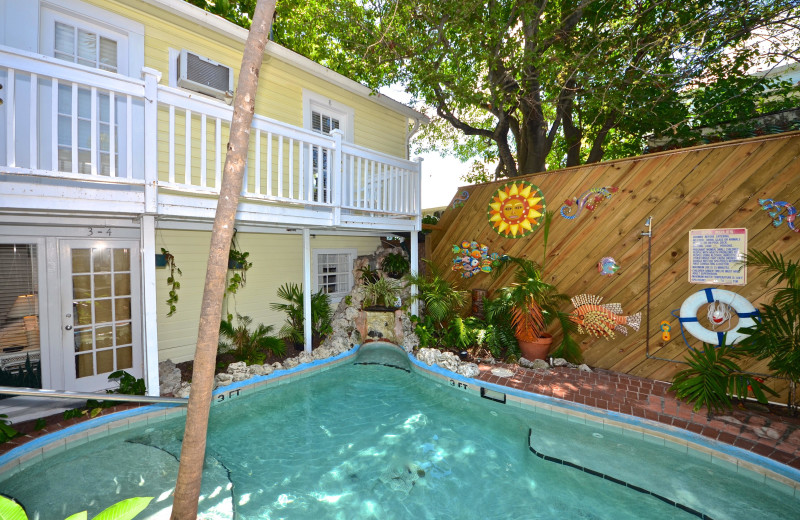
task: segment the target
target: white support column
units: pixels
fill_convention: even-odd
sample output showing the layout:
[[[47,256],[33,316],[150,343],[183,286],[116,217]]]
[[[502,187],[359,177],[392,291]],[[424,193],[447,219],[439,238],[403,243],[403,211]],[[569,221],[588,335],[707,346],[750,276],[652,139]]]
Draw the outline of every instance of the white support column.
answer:
[[[304,337],[305,343],[304,350],[310,353],[312,349],[312,334],[311,311],[311,294],[312,290],[311,279],[311,272],[312,264],[311,259],[310,230],[307,228],[303,228],[303,259],[304,263],[303,274],[303,299],[304,321]]]
[[[145,377],[148,396],[159,396],[158,345],[157,332],[155,250],[155,217],[151,215],[142,215],[140,225],[141,241],[142,303],[143,325],[143,342]]]
[[[419,255],[418,237],[419,233],[417,230],[410,232],[410,238],[411,242],[410,247],[410,274],[414,276],[418,275]],[[411,284],[411,296],[412,300],[411,309],[411,314],[418,315],[418,302],[415,297],[418,293],[418,288],[416,284]]]
[[[418,235],[421,228],[421,189],[422,167],[422,158],[416,158],[415,160],[418,164],[415,181],[410,182],[413,187],[411,196],[414,197],[413,211],[416,213],[414,230],[410,234],[411,243],[410,247],[411,255],[410,261],[411,265],[411,275],[418,275],[419,257]],[[411,314],[418,315],[419,309],[418,303],[414,298],[418,293],[418,289],[416,285],[411,285],[411,295],[414,300],[411,306]]]
[[[145,66],[142,70],[142,76],[145,83],[144,134],[144,147],[145,213],[154,215],[157,211],[158,154],[157,148],[158,140],[158,90],[157,86],[162,76],[160,72]],[[129,132],[133,129],[133,125],[128,121]],[[128,147],[127,153],[130,157],[133,151]],[[132,175],[129,170],[128,175]]]

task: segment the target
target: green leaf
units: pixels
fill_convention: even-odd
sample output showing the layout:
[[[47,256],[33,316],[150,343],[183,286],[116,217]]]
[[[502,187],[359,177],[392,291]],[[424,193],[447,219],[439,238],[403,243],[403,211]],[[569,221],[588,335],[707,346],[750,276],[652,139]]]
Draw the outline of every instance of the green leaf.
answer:
[[[0,495],[0,520],[29,520],[22,506],[15,501],[7,497]]]
[[[93,520],[131,520],[147,507],[154,497],[134,497],[119,502],[109,507],[93,518]]]

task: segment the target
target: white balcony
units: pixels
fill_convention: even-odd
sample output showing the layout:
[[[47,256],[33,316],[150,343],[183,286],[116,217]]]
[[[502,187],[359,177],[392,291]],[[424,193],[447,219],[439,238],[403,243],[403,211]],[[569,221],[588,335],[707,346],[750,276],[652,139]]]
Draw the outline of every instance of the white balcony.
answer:
[[[0,192],[5,210],[56,210],[125,214],[155,214],[163,218],[212,218],[219,191],[232,108],[211,98],[158,84],[159,72],[145,68],[142,81],[0,46],[0,122]],[[255,222],[321,225],[343,227],[395,227],[399,230],[416,229],[420,207],[420,164],[343,142],[340,135],[327,136],[257,115],[254,119],[239,218]]]

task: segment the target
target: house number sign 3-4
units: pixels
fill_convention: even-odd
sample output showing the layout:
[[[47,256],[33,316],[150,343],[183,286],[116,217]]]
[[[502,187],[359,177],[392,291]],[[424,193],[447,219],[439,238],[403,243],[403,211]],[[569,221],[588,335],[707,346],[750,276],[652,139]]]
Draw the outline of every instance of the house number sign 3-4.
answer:
[[[106,236],[110,237],[112,233],[111,228],[104,228],[88,227],[88,236],[92,237],[97,236]]]

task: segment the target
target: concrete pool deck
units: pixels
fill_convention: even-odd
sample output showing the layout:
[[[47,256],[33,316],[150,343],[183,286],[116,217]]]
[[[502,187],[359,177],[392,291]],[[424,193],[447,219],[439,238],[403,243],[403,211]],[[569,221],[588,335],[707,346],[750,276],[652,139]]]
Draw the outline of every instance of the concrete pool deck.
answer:
[[[669,391],[669,383],[651,380],[597,369],[593,372],[583,372],[576,368],[560,367],[549,371],[525,369],[517,365],[500,364],[492,366],[480,364],[480,373],[472,382],[481,382],[558,399],[628,416],[650,420],[695,434],[754,453],[800,471],[800,418],[785,417],[754,409],[735,408],[709,417],[704,408],[695,414],[691,406],[678,400]],[[54,432],[78,424],[88,422],[86,418],[64,420],[59,417],[41,429],[35,431],[33,421],[13,426],[23,434],[0,445],[0,455]],[[102,416],[108,418],[116,412],[128,411],[145,405],[126,403],[104,410]],[[514,373],[509,378],[492,375],[491,368],[504,368]],[[298,366],[300,373],[307,371]]]
[[[688,431],[768,458],[796,469],[800,469],[800,417],[785,417],[753,409],[736,408],[708,416],[706,408],[694,413],[691,405],[680,401],[669,390],[671,384],[598,369],[593,372],[583,372],[576,368],[560,367],[550,371],[526,369],[517,365],[499,364],[493,366],[481,365],[477,380],[522,391],[553,397],[603,410],[646,419]],[[491,373],[491,368],[506,368],[514,373],[509,377],[499,377]]]

